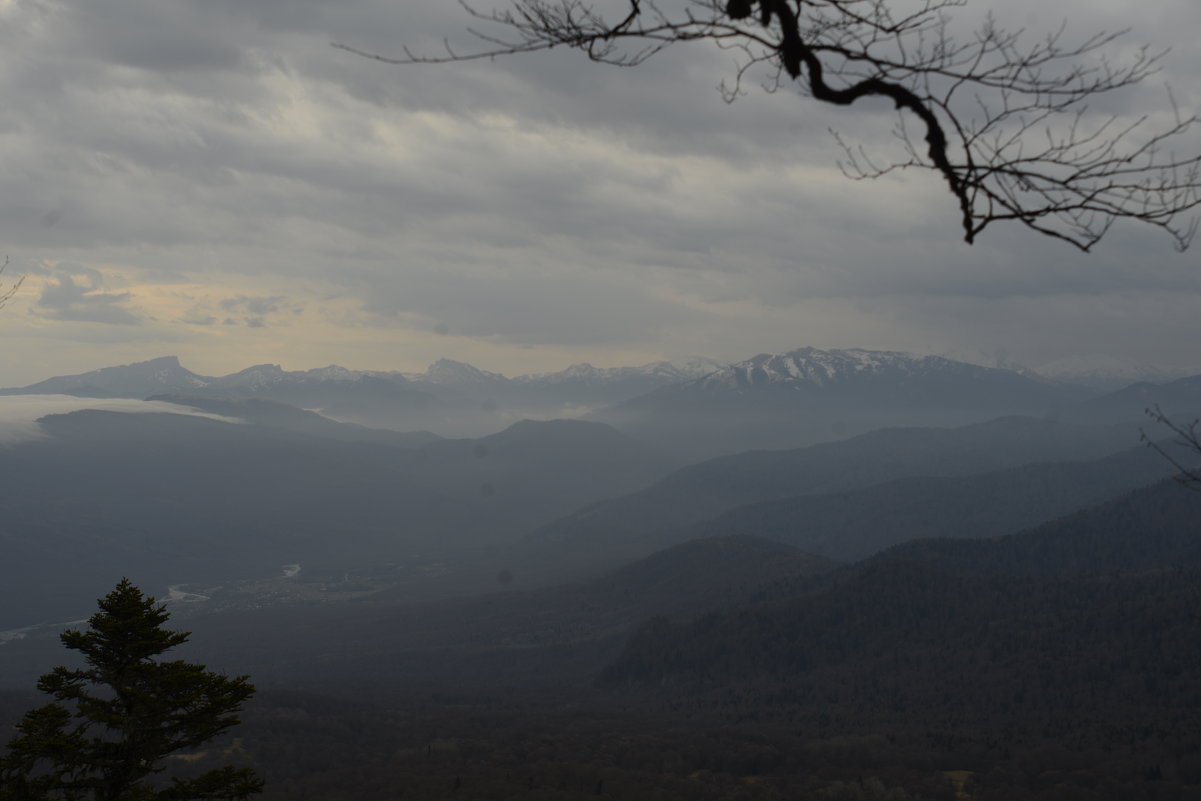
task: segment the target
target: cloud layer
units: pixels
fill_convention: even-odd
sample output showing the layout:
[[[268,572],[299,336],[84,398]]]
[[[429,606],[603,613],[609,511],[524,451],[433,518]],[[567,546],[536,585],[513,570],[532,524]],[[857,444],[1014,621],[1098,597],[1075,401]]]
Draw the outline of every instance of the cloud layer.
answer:
[[[0,237],[25,285],[0,317],[10,347],[0,358],[5,386],[174,351],[201,372],[221,373],[266,360],[301,368],[336,361],[356,367],[414,370],[443,355],[510,373],[555,369],[575,360],[613,365],[695,353],[731,359],[804,345],[890,347],[982,358],[999,351],[1031,364],[1088,352],[1187,364],[1201,335],[1201,281],[1195,255],[1177,256],[1163,240],[1123,227],[1092,257],[1018,230],[998,229],[973,248],[961,244],[952,200],[931,176],[903,175],[869,184],[844,180],[830,126],[887,148],[894,116],[883,104],[849,110],[822,108],[790,92],[750,92],[728,106],[715,87],[731,73],[731,54],[703,44],[670,50],[635,71],[605,68],[569,52],[437,67],[388,67],[329,47],[333,41],[388,54],[409,46],[437,50],[444,35],[467,46],[459,6],[439,0],[317,2],[313,0],[6,0],[0,3],[0,83],[9,112],[0,123]],[[1201,7],[1189,0],[1039,3],[1026,0],[968,7],[977,17],[992,6],[1000,21],[1042,32],[1068,18],[1081,33],[1132,26],[1131,40],[1175,48],[1163,64],[1182,109],[1201,106]],[[1144,93],[1114,100],[1160,112],[1170,109],[1161,85],[1148,84]]]
[[[66,414],[84,409],[90,409],[126,413],[165,413],[197,416],[234,423],[240,421],[161,401],[147,401],[124,399],[106,399],[78,398],[61,395],[17,395],[13,396],[0,396],[0,446],[45,436],[37,420],[44,416],[56,414]]]

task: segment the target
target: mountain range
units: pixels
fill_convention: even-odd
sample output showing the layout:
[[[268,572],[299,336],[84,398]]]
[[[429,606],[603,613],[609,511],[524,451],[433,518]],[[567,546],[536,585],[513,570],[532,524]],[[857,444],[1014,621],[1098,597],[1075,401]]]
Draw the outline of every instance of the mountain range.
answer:
[[[559,372],[509,377],[448,359],[439,360],[422,373],[351,370],[336,366],[289,372],[276,365],[256,365],[226,376],[210,377],[190,372],[174,356],[51,379],[24,387],[0,390],[0,394],[66,394],[84,397],[142,398],[164,396],[229,400],[264,399],[316,411],[334,420],[405,432],[427,431],[442,436],[477,436],[492,433],[525,418],[581,417],[607,423],[672,455],[678,464],[757,448],[784,449],[834,440],[889,426],[963,425],[1005,415],[1031,415],[1094,423],[1142,421],[1143,408],[1160,403],[1167,412],[1190,408],[1198,395],[1195,377],[1157,384],[1144,382],[1104,395],[1098,390],[1046,379],[1020,368],[987,367],[939,357],[884,351],[802,348],[782,354],[762,354],[730,365],[707,359],[652,363],[638,367],[598,368],[579,363]]]
[[[155,583],[217,583],[266,576],[286,564],[304,564],[309,576],[367,571],[366,585],[417,597],[488,587],[500,571],[511,571],[527,586],[583,576],[697,537],[737,534],[765,537],[837,559],[856,559],[913,536],[988,536],[1041,522],[1163,476],[1169,468],[1149,451],[1120,455],[1137,444],[1139,409],[1161,400],[1172,411],[1201,408],[1198,378],[1136,385],[1105,396],[1071,401],[1078,391],[1007,370],[890,352],[803,349],[717,368],[705,361],[604,370],[578,365],[559,373],[511,379],[444,359],[419,376],[328,368],[293,373],[265,364],[222,377],[198,376],[171,357],[52,379],[5,393],[26,396],[57,392],[92,397],[148,397],[222,417],[82,411],[42,418],[40,436],[0,448],[0,477],[6,490],[4,597],[40,597],[50,606],[30,621],[22,610],[0,621],[19,626],[73,610],[122,569]],[[307,409],[382,409],[414,422],[485,413],[479,398],[552,398],[543,406],[616,395],[661,385],[582,420],[520,421],[485,436],[451,440],[420,426],[400,432],[341,422]],[[948,425],[1002,408],[1055,405],[1059,413]],[[858,435],[856,427],[913,417],[936,420],[939,427],[880,428]],[[828,437],[813,445],[813,427],[836,413]],[[744,445],[771,440],[772,450],[746,451]],[[53,554],[69,550],[78,556],[65,566]],[[715,458],[690,457],[728,451],[745,451]]]
[[[954,428],[907,428],[883,429],[843,440],[787,450],[755,451],[711,459],[681,468],[636,493],[594,503],[531,533],[522,544],[532,552],[557,554],[564,562],[590,563],[633,558],[690,537],[687,528],[724,514],[758,517],[765,508],[753,506],[773,501],[785,506],[794,498],[828,496],[870,488],[856,514],[865,515],[878,503],[889,482],[912,478],[914,509],[921,505],[917,479],[943,483],[942,489],[955,489],[953,478],[977,476],[1039,463],[1098,459],[1136,446],[1139,434],[1133,426],[1084,426],[1044,419],[1010,417]],[[1151,455],[1140,454],[1130,459],[1128,469],[1119,469],[1118,486],[1131,487],[1169,473],[1170,466]],[[741,533],[759,533],[758,526],[747,527],[725,517],[703,531],[716,535],[728,524]],[[820,524],[804,547],[821,549]],[[796,504],[817,506],[817,501],[800,499]],[[997,477],[979,479],[984,489]],[[1105,481],[1087,491],[1104,492]],[[780,525],[787,525],[787,512],[780,519]],[[825,500],[824,504],[838,506],[837,500]],[[857,535],[847,531],[848,542]]]
[[[1194,614],[1201,586],[1201,498],[1168,480],[1031,529],[1002,537],[968,540],[931,539],[911,542],[828,576],[819,583],[792,581],[766,592],[754,603],[682,624],[654,621],[631,639],[623,655],[600,674],[605,686],[669,687],[708,706],[742,690],[774,697],[778,709],[796,704],[847,714],[876,704],[875,719],[922,719],[929,727],[964,721],[1059,721],[1058,725],[1084,731],[1098,720],[1153,717],[1166,708],[1198,708],[1197,680],[1187,666],[1200,657],[1201,618]]]
[[[693,380],[664,387],[597,412],[592,417],[671,450],[688,452],[695,458],[751,449],[797,447],[895,426],[960,425],[1006,415],[1056,416],[1066,406],[1089,395],[1079,389],[1043,380],[1009,369],[985,367],[935,356],[916,356],[898,352],[804,348],[781,354],[762,354]]]
[[[1095,390],[1109,392],[1137,382],[1166,383],[1188,376],[1201,374],[1201,365],[1196,365],[1191,368],[1169,366],[1160,364],[1133,362],[1106,355],[1093,354],[1060,359],[1039,365],[1034,372],[1038,375],[1051,380],[1088,387]]]
[[[1015,371],[887,352],[799,350],[688,375],[704,365],[611,372],[576,366],[552,378],[510,378],[444,360],[422,375],[356,373],[334,367],[291,374],[268,364],[216,379],[192,374],[173,358],[43,382],[0,399],[7,433],[0,447],[0,727],[35,701],[5,693],[64,660],[55,632],[86,616],[93,600],[126,575],[163,601],[194,639],[185,657],[253,676],[262,691],[232,749],[272,771],[275,797],[391,798],[399,785],[424,797],[1008,799],[1192,800],[1201,784],[1201,617],[1201,497],[1174,483],[1165,455],[1139,444],[1148,405],[1187,425],[1201,407],[1197,376],[1091,394]],[[494,425],[524,400],[551,410],[584,398],[600,407],[581,419],[521,420],[466,439],[445,437],[452,420]],[[393,431],[330,417],[337,409],[391,418]],[[1156,443],[1188,467],[1201,455]],[[224,761],[228,748],[196,758]]]
[[[336,365],[301,371],[287,371],[274,364],[255,365],[221,377],[201,376],[183,367],[176,356],[168,356],[134,364],[104,368],[77,375],[54,377],[25,387],[0,389],[0,395],[31,394],[64,394],[85,397],[142,398],[165,395],[229,399],[262,398],[318,411],[336,420],[398,430],[432,430],[444,435],[462,436],[492,433],[525,417],[540,418],[569,417],[673,383],[706,374],[722,365],[703,359],[651,363],[642,367],[596,368],[586,364],[576,364],[560,372],[511,378],[447,359],[438,360],[423,373],[350,370]]]
[[[525,421],[483,439],[447,440],[384,432],[366,438],[358,427],[307,418],[302,411],[281,416],[269,406],[271,425],[181,414],[147,414],[86,410],[41,418],[41,435],[0,446],[0,484],[5,488],[4,527],[0,531],[0,628],[28,625],[75,614],[123,575],[153,588],[182,583],[210,585],[277,575],[285,564],[303,564],[307,575],[366,575],[392,584],[412,582],[444,569],[439,565],[503,543],[592,501],[636,490],[667,472],[670,466],[655,451],[602,424],[580,421]],[[223,401],[221,412],[237,411],[238,404]],[[241,405],[260,412],[262,403]]]

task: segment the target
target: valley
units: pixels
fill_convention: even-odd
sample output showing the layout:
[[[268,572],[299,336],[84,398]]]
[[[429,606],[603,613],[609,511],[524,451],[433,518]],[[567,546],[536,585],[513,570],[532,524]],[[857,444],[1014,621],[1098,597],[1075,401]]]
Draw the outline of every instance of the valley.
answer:
[[[983,375],[981,420],[945,425],[895,425],[918,401],[880,389],[903,363],[893,354],[822,357],[814,387],[784,392],[794,410],[768,414],[752,389],[760,368],[771,384],[812,379],[811,348],[738,368],[747,417],[766,430],[807,409],[817,416],[850,398],[881,425],[798,447],[788,433],[771,449],[754,449],[760,435],[735,425],[706,442],[741,442],[733,451],[695,461],[664,437],[596,419],[521,421],[477,438],[364,427],[271,397],[193,394],[215,384],[158,361],[37,387],[105,392],[107,408],[91,410],[83,393],[0,446],[5,526],[0,535],[0,719],[13,720],[38,674],[64,659],[56,633],[81,622],[94,599],[125,575],[165,601],[175,624],[193,633],[187,657],[253,677],[261,691],[233,745],[195,755],[200,766],[236,751],[270,779],[266,798],[329,798],[336,788],[383,801],[398,781],[423,796],[510,797],[981,799],[1190,799],[1201,785],[1201,688],[1195,687],[1201,577],[1201,497],[1172,480],[1171,463],[1138,440],[1147,423],[1122,390],[1103,396],[1041,383],[1038,393],[1057,393],[1057,414],[1028,416],[993,392],[997,382],[1030,382],[965,369],[959,382]],[[1171,409],[1196,408],[1188,380],[1138,387],[1137,397]],[[1187,467],[1201,455],[1161,441]],[[700,391],[712,379],[685,379],[678,391]]]

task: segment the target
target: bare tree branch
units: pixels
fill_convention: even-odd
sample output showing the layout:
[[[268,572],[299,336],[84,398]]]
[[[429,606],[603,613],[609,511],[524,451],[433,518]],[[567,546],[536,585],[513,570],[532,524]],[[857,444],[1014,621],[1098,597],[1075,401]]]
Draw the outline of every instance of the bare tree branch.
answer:
[[[1195,456],[1201,456],[1201,419],[1195,419],[1185,424],[1176,423],[1165,415],[1157,405],[1144,411],[1158,424],[1166,427],[1175,437],[1171,444],[1182,447]],[[1142,441],[1162,456],[1178,471],[1177,480],[1191,489],[1201,491],[1201,470],[1184,466],[1181,461],[1168,452],[1164,446],[1150,437],[1145,431],[1141,431]]]
[[[15,295],[23,282],[25,277],[21,276],[6,289],[0,287],[0,308],[3,308],[6,303]],[[0,266],[0,275],[3,274],[9,265],[9,258],[6,256]]]
[[[1165,231],[1181,251],[1189,246],[1198,228],[1196,212],[1201,205],[1201,154],[1178,156],[1171,149],[1199,120],[1180,111],[1170,93],[1165,103],[1171,117],[1162,123],[1149,115],[1133,119],[1093,114],[1089,102],[1141,84],[1158,72],[1163,53],[1141,47],[1122,65],[1111,64],[1105,54],[1126,31],[1099,33],[1071,43],[1063,26],[1037,39],[999,27],[990,16],[971,36],[958,38],[951,33],[952,13],[967,0],[920,0],[895,11],[896,0],[601,0],[608,14],[586,0],[512,0],[502,9],[486,11],[460,0],[467,15],[483,28],[469,28],[482,47],[463,53],[446,44],[441,54],[420,54],[403,47],[399,57],[388,57],[336,43],[335,47],[389,64],[448,63],[568,47],[582,51],[594,62],[635,67],[670,45],[704,39],[735,52],[738,62],[733,82],[721,87],[727,102],[735,99],[751,69],[765,65],[775,70],[769,90],[794,83],[816,101],[848,106],[868,96],[886,97],[897,107],[903,157],[879,162],[841,137],[843,173],[854,179],[877,178],[902,169],[928,169],[940,174],[956,201],[965,240],[971,244],[991,224],[1012,221],[1088,252],[1120,219],[1140,222]],[[921,123],[917,131],[906,125],[907,115]]]

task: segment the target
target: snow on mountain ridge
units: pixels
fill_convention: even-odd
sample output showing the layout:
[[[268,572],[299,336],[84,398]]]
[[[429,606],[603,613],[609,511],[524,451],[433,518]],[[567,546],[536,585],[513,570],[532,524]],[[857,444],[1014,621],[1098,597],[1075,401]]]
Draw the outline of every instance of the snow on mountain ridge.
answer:
[[[279,383],[284,380],[287,374],[278,364],[261,364],[253,365],[235,373],[222,377],[213,382],[213,386],[255,389]]]
[[[403,375],[397,372],[365,371],[352,370],[338,365],[333,365],[305,370],[287,371],[277,364],[261,364],[249,367],[235,373],[213,380],[207,385],[214,389],[233,388],[255,391],[263,388],[281,385],[301,385],[319,383],[330,383],[353,384],[368,378],[376,378],[404,383]]]
[[[598,368],[588,363],[576,363],[561,371],[535,374],[527,374],[515,377],[514,382],[526,384],[539,383],[558,383],[583,380],[594,381],[622,380],[631,378],[646,377],[683,381],[702,377],[726,366],[723,362],[698,357],[690,359],[658,361],[639,366],[627,367]]]
[[[961,372],[981,375],[997,370],[939,356],[922,356],[896,351],[877,351],[857,348],[822,350],[811,346],[781,354],[760,354],[747,360],[733,364],[699,380],[700,386],[734,388],[766,383],[824,387],[856,378],[896,375],[928,375],[932,373]]]
[[[138,394],[151,394],[155,392],[189,390],[206,386],[212,379],[192,373],[181,365],[176,356],[164,356],[142,362],[102,368],[77,375],[56,376],[26,387],[14,390],[18,392],[52,394],[63,392],[71,393],[81,391],[121,392],[125,387],[135,387]]]
[[[325,367],[312,369],[304,371],[304,375],[320,381],[338,381],[349,382],[362,380],[366,374],[362,371],[356,371],[345,368],[338,365],[330,365]]]

